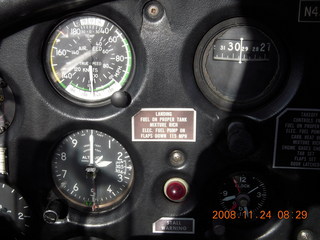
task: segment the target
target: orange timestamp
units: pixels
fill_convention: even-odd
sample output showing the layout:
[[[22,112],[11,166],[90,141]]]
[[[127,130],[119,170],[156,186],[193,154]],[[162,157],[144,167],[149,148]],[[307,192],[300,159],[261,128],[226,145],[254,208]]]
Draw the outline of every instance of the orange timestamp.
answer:
[[[262,210],[258,212],[250,211],[241,211],[241,212],[233,210],[215,210],[211,213],[213,213],[212,219],[229,220],[234,220],[238,219],[249,220],[258,219],[262,220],[275,219],[283,220],[282,219],[288,220],[290,219],[297,220],[303,220],[308,218],[308,211],[304,210],[279,210],[275,211],[267,210],[269,211]]]

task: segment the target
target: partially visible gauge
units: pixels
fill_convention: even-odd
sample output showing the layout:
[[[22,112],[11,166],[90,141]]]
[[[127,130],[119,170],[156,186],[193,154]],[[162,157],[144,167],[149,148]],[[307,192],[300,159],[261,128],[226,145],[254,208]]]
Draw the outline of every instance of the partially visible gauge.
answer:
[[[0,77],[0,134],[4,132],[8,129],[12,122],[15,114],[15,102],[13,94],[10,88],[4,80]]]
[[[133,183],[134,173],[133,165],[130,157],[126,150],[117,140],[103,132],[91,129],[84,129],[70,134],[61,141],[56,148],[53,154],[52,165],[52,173],[55,184],[61,195],[74,207],[94,212],[100,211],[110,210],[116,207],[124,201],[130,192]]]
[[[237,219],[246,220],[252,220],[256,218],[257,214],[259,214],[261,210],[265,210],[264,208],[266,204],[268,196],[268,191],[266,185],[262,179],[258,176],[250,172],[239,172],[230,175],[223,183],[219,191],[219,200],[222,208],[227,211],[235,211]]]
[[[194,69],[197,83],[199,87],[208,100],[221,109],[229,111],[233,110],[253,108],[263,103],[273,95],[278,90],[280,83],[279,79],[281,75],[283,61],[281,51],[275,38],[260,28],[257,24],[242,18],[235,18],[224,21],[213,27],[202,39],[197,49],[194,62]]]
[[[6,239],[23,239],[29,227],[30,215],[29,208],[24,199],[16,190],[3,183],[0,186],[0,234],[3,238],[3,234],[7,234]]]
[[[60,94],[71,101],[82,104],[94,106],[107,103],[112,94],[126,87],[133,75],[134,69],[134,52],[130,41],[125,33],[116,23],[111,20],[101,16],[88,14],[83,14],[67,19],[55,28],[48,41],[45,59],[46,70],[51,83]]]

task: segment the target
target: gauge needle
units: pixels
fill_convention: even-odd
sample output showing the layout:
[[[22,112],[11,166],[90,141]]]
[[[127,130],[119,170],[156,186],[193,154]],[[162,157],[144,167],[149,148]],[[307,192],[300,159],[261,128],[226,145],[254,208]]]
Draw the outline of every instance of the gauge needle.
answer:
[[[99,156],[95,162],[97,164],[102,161],[103,157],[104,156],[100,156],[100,158]]]
[[[233,180],[233,181],[237,190],[238,190],[238,193],[242,192],[241,191],[238,183],[234,177]]]
[[[75,67],[80,63],[93,56],[96,54],[97,54],[97,52],[87,51],[86,52],[73,59],[62,66],[61,69],[67,69],[64,72],[64,74],[66,74],[74,70]],[[60,71],[60,76],[62,76],[62,74]]]
[[[235,202],[232,206],[231,210],[233,210],[237,208],[238,204]]]
[[[260,187],[257,187],[253,189],[246,194],[249,194],[253,192],[259,188]]]
[[[95,162],[96,165],[101,168],[102,167],[106,167],[112,163],[112,161],[102,161],[103,157],[104,156],[100,156]]]
[[[92,199],[92,211],[96,211],[97,207],[98,209],[97,202],[97,190],[95,178],[93,178],[92,181],[92,188],[91,190],[92,194],[91,193]]]
[[[247,217],[249,217],[249,211],[247,207],[245,207],[243,208]]]
[[[91,133],[89,137],[90,151],[90,162],[89,164],[93,166],[94,164],[94,139],[92,131],[91,132]]]
[[[93,72],[92,65],[89,65],[89,77],[91,89],[92,96],[94,94],[93,89]]]
[[[222,199],[222,201],[228,201],[236,199],[236,196],[234,195],[232,196],[228,196]]]

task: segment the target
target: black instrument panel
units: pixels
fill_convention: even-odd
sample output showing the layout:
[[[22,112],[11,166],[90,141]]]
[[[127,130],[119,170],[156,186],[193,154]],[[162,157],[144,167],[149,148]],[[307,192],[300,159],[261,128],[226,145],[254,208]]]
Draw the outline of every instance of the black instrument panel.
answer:
[[[55,15],[56,5],[52,4],[52,10],[41,8],[33,14],[20,14],[14,23],[2,28],[4,34],[0,38],[0,125],[0,172],[1,176],[0,203],[1,234],[8,239],[219,239],[299,239],[305,235],[320,238],[318,223],[319,202],[315,197],[320,168],[319,149],[320,120],[318,103],[317,60],[318,46],[316,33],[317,23],[300,21],[299,11],[306,14],[313,5],[303,5],[303,12],[299,1],[176,1],[124,1],[86,2],[84,6],[60,3],[66,8]]]

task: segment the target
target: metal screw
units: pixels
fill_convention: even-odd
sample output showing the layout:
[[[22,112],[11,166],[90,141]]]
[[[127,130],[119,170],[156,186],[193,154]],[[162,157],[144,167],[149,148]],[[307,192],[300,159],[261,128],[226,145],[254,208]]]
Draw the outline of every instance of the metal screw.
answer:
[[[297,238],[297,240],[314,240],[314,235],[312,231],[310,230],[302,230],[298,233]]]
[[[159,10],[158,6],[154,5],[150,5],[147,10],[148,13],[150,17],[157,17],[158,13],[159,15]]]
[[[170,164],[175,167],[177,167],[182,166],[185,162],[185,156],[183,152],[179,150],[173,150],[175,151],[171,152],[170,157]]]
[[[155,21],[159,20],[163,16],[164,12],[163,6],[158,2],[156,1],[150,1],[145,7],[145,14],[150,21]]]

